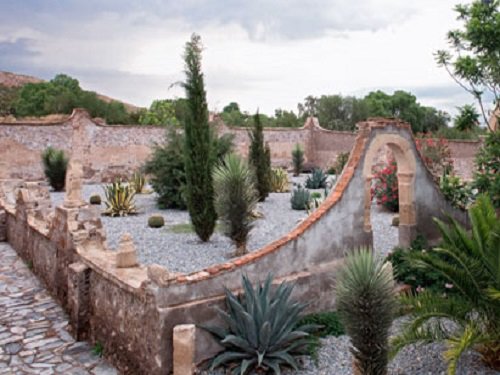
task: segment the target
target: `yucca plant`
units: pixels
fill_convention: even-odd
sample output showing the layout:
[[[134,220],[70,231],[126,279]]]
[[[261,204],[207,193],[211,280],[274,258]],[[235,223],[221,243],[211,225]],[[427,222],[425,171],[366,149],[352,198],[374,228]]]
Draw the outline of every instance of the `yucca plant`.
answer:
[[[354,358],[353,365],[355,374],[364,375],[383,375],[387,373],[387,369],[389,349],[389,330],[392,324],[396,310],[396,296],[391,265],[375,254],[369,249],[359,249],[346,256],[344,266],[340,271],[337,281],[336,292],[336,300],[339,317],[345,329],[351,340],[351,352]]]
[[[229,290],[225,289],[227,312],[219,310],[220,315],[228,327],[203,327],[213,334],[226,350],[214,358],[211,365],[212,369],[222,365],[232,364],[231,373],[244,375],[253,370],[271,371],[275,374],[281,374],[281,366],[287,366],[298,370],[298,365],[294,356],[307,354],[308,348],[312,340],[310,333],[314,332],[321,327],[313,324],[298,325],[306,304],[291,301],[290,297],[294,285],[282,283],[272,291],[272,276],[268,275],[263,285],[259,284],[254,288],[246,276],[242,277],[243,294],[238,297]]]
[[[106,209],[103,214],[110,216],[125,216],[137,213],[134,200],[135,193],[133,188],[129,185],[125,184],[120,180],[115,180],[112,184],[104,186],[104,188]]]
[[[299,176],[299,175],[302,171],[304,163],[304,152],[302,148],[297,143],[292,151],[292,156],[293,172],[294,176]]]
[[[311,189],[319,189],[326,188],[327,184],[327,175],[321,169],[317,168],[315,168],[312,173],[306,180],[305,187]]]
[[[236,247],[236,255],[241,255],[246,253],[246,245],[248,235],[253,226],[253,221],[252,213],[256,207],[258,199],[258,193],[255,187],[255,176],[252,170],[247,163],[234,154],[228,154],[223,161],[213,172],[215,207],[221,223],[224,234],[230,238],[234,243]]]
[[[50,147],[46,148],[42,154],[42,160],[44,169],[44,173],[48,180],[51,187],[56,191],[62,191],[65,186],[65,180],[67,167],[68,163],[68,159],[65,155],[64,150],[59,150],[49,146]]]
[[[305,189],[299,184],[296,189],[293,190],[291,198],[291,205],[292,209],[297,210],[307,210],[309,207],[311,199],[309,190]]]
[[[134,190],[136,194],[140,194],[143,192],[145,184],[146,184],[146,178],[141,172],[137,171],[135,172],[134,172],[130,181],[130,185]]]
[[[500,221],[489,198],[482,194],[468,211],[473,230],[469,232],[454,220],[448,225],[435,219],[443,237],[443,243],[438,247],[425,253],[416,254],[412,256],[413,265],[425,271],[437,272],[447,279],[455,291],[445,298],[442,294],[431,291],[401,298],[404,305],[411,310],[410,319],[401,332],[393,341],[393,354],[408,344],[444,341],[447,349],[443,355],[448,362],[448,374],[453,375],[456,371],[458,362],[462,354],[469,349],[476,350],[488,366],[500,371]]]
[[[270,180],[271,186],[271,190],[272,192],[281,193],[287,192],[290,190],[289,186],[289,182],[288,175],[287,171],[281,168],[273,168],[271,172],[271,176]]]

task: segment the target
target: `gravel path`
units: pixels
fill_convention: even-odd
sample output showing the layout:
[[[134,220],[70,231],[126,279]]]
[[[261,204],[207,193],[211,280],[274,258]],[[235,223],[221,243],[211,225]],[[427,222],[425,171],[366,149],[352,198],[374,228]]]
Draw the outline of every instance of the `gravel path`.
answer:
[[[214,233],[209,242],[204,243],[200,241],[194,233],[174,233],[172,228],[182,224],[190,223],[188,211],[172,210],[161,210],[156,207],[155,194],[136,195],[136,205],[140,214],[126,217],[101,217],[106,230],[108,247],[115,250],[122,234],[126,232],[132,234],[138,253],[139,261],[144,264],[150,264],[155,263],[163,265],[172,271],[181,272],[192,272],[219,263],[227,261],[231,257],[234,250],[230,240],[219,232]],[[279,238],[293,229],[299,222],[307,217],[307,212],[292,210],[290,206],[290,193],[271,193],[265,201],[258,204],[258,211],[263,214],[264,218],[256,220],[255,225],[250,234],[248,245],[249,251],[254,251]],[[397,244],[397,228],[391,227],[392,214],[383,211],[378,207],[374,207],[372,218],[374,230],[375,249],[385,254]],[[164,217],[166,226],[156,230],[147,226],[147,218],[154,213],[159,213]],[[83,196],[86,201],[94,194],[99,194],[103,199],[104,193],[101,185],[84,185],[83,190]],[[60,205],[64,198],[64,193],[50,193],[54,205]],[[302,174],[300,177],[292,177],[292,184],[304,183],[307,176]]]

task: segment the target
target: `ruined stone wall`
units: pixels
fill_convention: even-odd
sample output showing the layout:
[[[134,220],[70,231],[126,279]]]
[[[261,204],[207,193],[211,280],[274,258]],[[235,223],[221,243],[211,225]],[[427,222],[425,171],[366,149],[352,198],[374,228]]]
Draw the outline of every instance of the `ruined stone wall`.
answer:
[[[76,109],[73,114],[58,122],[24,123],[0,123],[0,178],[17,178],[25,180],[40,180],[44,179],[40,156],[43,150],[49,145],[64,150],[69,156],[73,150],[72,139],[77,139],[85,157],[83,161],[84,174],[87,181],[94,182],[110,181],[116,177],[126,177],[143,165],[151,153],[151,148],[154,143],[161,143],[166,135],[165,128],[150,126],[109,126],[96,119],[91,119],[85,111]],[[340,152],[350,152],[357,134],[349,132],[330,131],[322,128],[316,119],[309,118],[303,128],[265,128],[264,137],[271,149],[272,165],[291,168],[291,152],[297,143],[304,149],[305,163],[306,168],[316,167],[329,168],[334,164],[337,156]],[[474,156],[481,145],[481,141],[449,141],[450,149],[457,173],[464,178],[470,179],[472,175]],[[236,151],[247,156],[250,143],[248,128],[229,128],[216,119],[215,121],[219,134],[233,133]]]

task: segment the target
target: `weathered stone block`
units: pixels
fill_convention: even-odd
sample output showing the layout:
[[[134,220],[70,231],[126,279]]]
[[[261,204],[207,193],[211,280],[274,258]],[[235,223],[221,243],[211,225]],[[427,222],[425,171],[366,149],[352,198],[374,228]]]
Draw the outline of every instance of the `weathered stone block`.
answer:
[[[134,267],[138,265],[135,246],[134,246],[132,238],[129,233],[124,233],[121,238],[116,256],[116,264],[117,268],[123,268]]]
[[[196,326],[193,324],[176,325],[173,330],[173,375],[191,375],[195,373],[195,353],[196,331]]]
[[[68,307],[70,319],[70,323],[74,331],[77,340],[81,340],[87,338],[89,327],[89,320],[90,316],[89,307],[89,291],[90,285],[89,281],[91,269],[82,263],[78,262],[69,265],[68,270]]]

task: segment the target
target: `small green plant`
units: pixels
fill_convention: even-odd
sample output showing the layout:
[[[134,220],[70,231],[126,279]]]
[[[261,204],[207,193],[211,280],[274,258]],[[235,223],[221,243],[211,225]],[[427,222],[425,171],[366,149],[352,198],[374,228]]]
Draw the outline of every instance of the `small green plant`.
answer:
[[[136,171],[138,172],[134,172],[130,181],[131,186],[134,190],[136,194],[140,194],[143,192],[145,184],[146,184],[146,179],[144,175],[140,172]]]
[[[288,175],[287,171],[281,168],[275,168],[277,169],[272,169],[270,183],[272,192],[281,193],[287,192],[290,190],[289,186],[289,182]]]
[[[387,373],[387,369],[389,349],[389,331],[397,310],[396,295],[390,262],[385,263],[369,249],[360,249],[349,254],[345,259],[345,266],[341,269],[337,280],[336,293],[336,298],[339,317],[347,333],[350,337],[352,346],[351,351],[353,355],[355,373],[366,375],[381,375]]]
[[[25,261],[27,262],[25,263],[28,269],[31,270],[33,269],[33,262],[31,260],[27,260],[29,261]]]
[[[304,152],[299,144],[296,144],[293,150],[292,151],[292,156],[293,172],[294,176],[299,176],[302,171],[304,164]]]
[[[249,153],[249,164],[252,166],[255,173],[255,186],[258,192],[259,197],[259,201],[263,202],[270,192],[270,180],[271,166],[270,161],[270,151],[268,147],[266,148],[264,141],[263,127],[261,122],[259,113],[257,112],[254,116],[254,125],[252,130],[248,133],[251,143]]]
[[[269,274],[263,284],[259,284],[254,288],[246,275],[242,279],[243,294],[239,297],[225,288],[227,312],[219,310],[221,318],[226,322],[228,328],[214,327],[203,327],[215,336],[226,350],[213,359],[211,369],[230,363],[236,364],[230,373],[244,375],[254,370],[267,372],[271,371],[275,374],[281,374],[281,366],[287,366],[297,370],[298,366],[294,356],[306,354],[312,341],[311,333],[317,330],[319,326],[308,324],[300,325],[301,314],[305,308],[305,304],[289,301],[294,285],[282,283],[272,292],[272,278]]]
[[[102,357],[104,349],[103,345],[98,341],[97,340],[93,348],[92,349],[92,353],[97,356],[100,357]]]
[[[66,172],[68,164],[68,159],[65,155],[64,151],[56,149],[52,147],[46,148],[42,154],[42,160],[44,169],[44,173],[46,177],[49,181],[50,186],[56,191],[62,191],[65,186],[65,182]]]
[[[162,215],[151,215],[148,219],[148,226],[152,228],[159,228],[164,226],[165,225],[165,221]]]
[[[309,190],[305,189],[299,184],[296,189],[293,190],[291,198],[291,205],[292,209],[297,210],[308,210],[311,199]]]
[[[349,152],[341,152],[337,155],[336,160],[334,166],[330,168],[329,172],[333,172],[328,174],[331,174],[339,175],[341,174],[343,170],[345,165],[346,165],[349,158],[350,154]]]
[[[340,336],[345,334],[344,328],[339,318],[338,312],[334,311],[326,312],[310,314],[305,316],[300,320],[299,325],[316,325],[320,328],[316,331],[314,335],[319,337],[334,336]]]
[[[101,203],[101,196],[97,194],[95,194],[91,196],[89,200],[89,203],[93,205],[100,205]]]
[[[305,187],[309,189],[321,189],[326,188],[327,184],[327,175],[321,169],[317,168],[315,169],[314,169],[311,175],[306,180]]]
[[[220,221],[222,225],[224,234],[232,240],[237,248],[236,255],[241,255],[246,253],[246,245],[248,235],[253,226],[252,212],[255,210],[258,199],[258,193],[255,187],[255,176],[252,170],[244,161],[234,154],[230,154],[225,157],[223,162],[214,171],[213,176],[215,195],[215,206]]]
[[[104,186],[104,190],[106,201],[105,200],[106,209],[103,214],[114,217],[115,216],[125,216],[137,213],[134,201],[135,191],[130,185],[124,184],[121,180],[117,180],[109,185]]]

